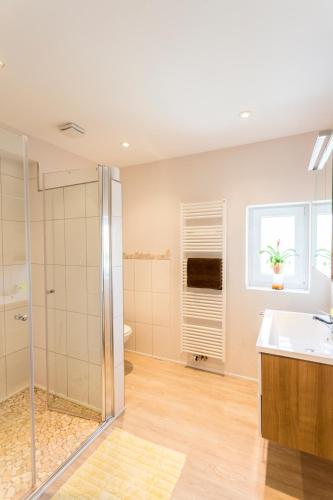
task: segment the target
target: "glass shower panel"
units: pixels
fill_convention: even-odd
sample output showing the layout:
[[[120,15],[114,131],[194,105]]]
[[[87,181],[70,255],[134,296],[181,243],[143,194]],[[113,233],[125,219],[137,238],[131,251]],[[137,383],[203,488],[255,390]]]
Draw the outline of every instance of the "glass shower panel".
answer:
[[[33,464],[34,448],[33,443],[32,404],[33,393],[31,389],[31,344],[29,302],[29,274],[28,253],[26,249],[27,228],[25,198],[27,180],[25,180],[25,139],[0,129],[0,182],[1,186],[0,255],[0,401],[0,498],[11,498],[19,496],[30,490],[34,481]]]
[[[67,185],[69,172],[57,174],[56,187],[50,187],[49,173],[44,175],[44,185],[49,187],[44,189],[45,237],[45,264],[46,312],[47,396],[49,409],[98,423],[102,418],[102,346],[100,300],[100,229],[99,188],[98,181]]]
[[[94,170],[95,182],[67,185],[75,179],[76,174],[69,172],[46,173],[30,179],[30,194],[32,241],[32,300],[34,316],[33,328],[35,372],[35,443],[37,460],[36,465],[36,485],[40,486],[44,482],[75,453],[80,446],[98,429],[102,419],[102,359],[102,341],[100,315],[99,202],[97,174]]]

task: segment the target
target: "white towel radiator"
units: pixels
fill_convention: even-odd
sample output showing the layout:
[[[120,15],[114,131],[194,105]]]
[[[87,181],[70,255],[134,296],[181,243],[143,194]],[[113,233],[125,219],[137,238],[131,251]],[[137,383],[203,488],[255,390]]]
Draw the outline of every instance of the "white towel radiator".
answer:
[[[225,320],[226,298],[226,200],[220,200],[211,202],[181,203],[181,249],[182,271],[181,296],[181,332],[182,352],[225,360]],[[222,258],[222,290],[187,288],[187,261],[189,257]]]

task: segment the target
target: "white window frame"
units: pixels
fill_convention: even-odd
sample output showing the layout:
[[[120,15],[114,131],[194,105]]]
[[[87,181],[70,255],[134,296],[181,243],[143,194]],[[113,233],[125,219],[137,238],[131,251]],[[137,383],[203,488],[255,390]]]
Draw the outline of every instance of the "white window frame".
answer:
[[[312,235],[311,239],[312,249],[312,267],[317,269],[316,264],[316,257],[315,252],[316,254],[317,231],[317,216],[323,214],[327,214],[332,215],[332,200],[326,199],[328,200],[320,200],[312,202]]]
[[[260,219],[263,217],[285,216],[294,215],[296,222],[295,227],[296,231],[295,238],[295,249],[298,255],[295,260],[295,276],[285,276],[284,283],[286,290],[305,291],[309,291],[310,281],[310,235],[311,213],[311,204],[308,202],[290,203],[255,205],[247,206],[247,231],[246,240],[247,244],[246,259],[246,287],[252,289],[271,289],[272,281],[272,276],[268,274],[262,274],[260,267],[260,242],[261,238],[260,231],[261,226]]]

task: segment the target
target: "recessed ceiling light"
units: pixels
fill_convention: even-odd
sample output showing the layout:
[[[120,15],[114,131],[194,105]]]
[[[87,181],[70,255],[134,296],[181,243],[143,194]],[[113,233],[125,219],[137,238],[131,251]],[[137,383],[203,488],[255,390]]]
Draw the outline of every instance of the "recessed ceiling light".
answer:
[[[125,148],[127,148],[131,145],[127,142],[122,142],[122,146]]]
[[[250,117],[252,113],[250,112],[252,111],[245,110],[247,111],[243,111],[239,113],[239,117],[243,119],[248,118]]]
[[[4,68],[5,64],[6,63],[2,60],[0,60],[0,69]]]

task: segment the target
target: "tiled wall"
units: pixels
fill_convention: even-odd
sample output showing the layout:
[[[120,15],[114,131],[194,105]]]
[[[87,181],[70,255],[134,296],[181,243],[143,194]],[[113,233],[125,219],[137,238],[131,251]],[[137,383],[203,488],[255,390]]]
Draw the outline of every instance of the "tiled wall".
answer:
[[[37,164],[31,169],[30,190],[30,203],[32,270],[33,337],[35,358],[35,385],[45,388],[47,379],[45,314],[47,309],[48,335],[48,369],[50,390],[67,398],[97,409],[101,409],[101,391],[102,387],[101,366],[102,347],[100,317],[100,249],[98,187],[97,182],[46,190],[44,203],[43,192],[38,192],[37,173]],[[1,192],[0,215],[0,401],[27,387],[29,383],[28,323],[14,320],[15,313],[28,314],[24,224],[24,189],[22,165],[18,162],[0,157],[0,184]],[[115,382],[115,413],[122,411],[124,404],[123,324],[122,235],[121,184],[112,180],[112,273],[113,301],[114,363]],[[55,289],[55,293],[47,295],[47,308],[45,300],[45,284],[47,289]]]
[[[176,359],[179,348],[174,337],[174,329],[171,323],[171,312],[173,298],[170,293],[170,260],[146,259],[124,259],[124,307],[125,323],[131,326],[133,333],[125,346],[125,350],[130,350],[166,359]]]
[[[43,193],[37,191],[37,183],[35,179],[31,186],[31,205],[33,304],[35,363],[35,380],[37,385],[46,387],[45,325],[44,266],[46,264],[46,289],[55,289],[55,293],[47,295],[48,346],[49,381],[51,391],[92,407],[101,408],[101,344],[99,290],[99,273],[100,245],[98,199],[98,182],[49,190],[45,192],[45,228],[46,234],[44,250]]]
[[[0,215],[0,400],[5,399],[27,386],[29,382],[28,324],[15,320],[14,315],[20,313],[27,314],[27,299],[25,253],[24,222],[24,196],[23,167],[21,161],[0,155],[0,176],[1,192]]]

